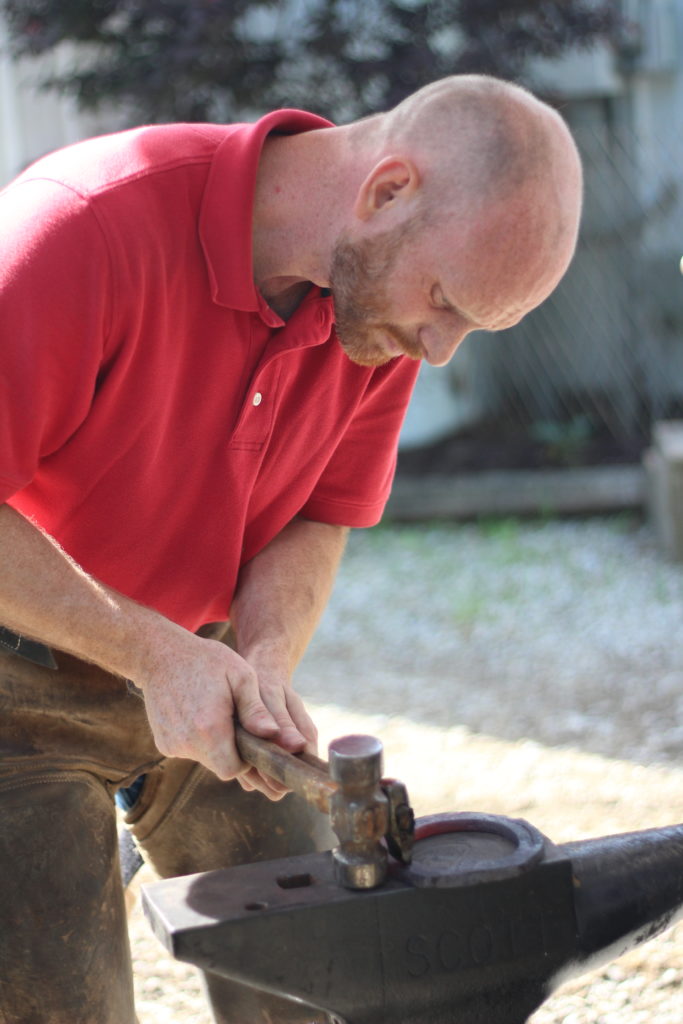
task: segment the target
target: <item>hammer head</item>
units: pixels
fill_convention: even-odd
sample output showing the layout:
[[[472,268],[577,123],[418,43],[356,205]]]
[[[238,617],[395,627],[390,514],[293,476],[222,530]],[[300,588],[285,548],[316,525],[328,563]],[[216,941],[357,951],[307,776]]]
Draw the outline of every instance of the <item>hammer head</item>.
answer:
[[[389,807],[387,798],[380,785],[382,774],[382,744],[376,737],[365,735],[348,735],[333,741],[329,747],[329,769],[331,779],[339,785],[330,800],[331,823],[340,843],[333,853],[337,881],[343,886],[354,889],[374,888],[385,880],[387,869],[387,851],[382,841],[389,828]]]

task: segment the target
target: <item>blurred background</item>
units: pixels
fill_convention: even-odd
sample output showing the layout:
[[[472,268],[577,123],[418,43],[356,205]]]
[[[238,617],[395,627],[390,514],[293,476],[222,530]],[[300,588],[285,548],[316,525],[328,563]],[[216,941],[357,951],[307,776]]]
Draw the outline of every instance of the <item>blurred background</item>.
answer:
[[[328,612],[298,674],[298,684],[321,729],[322,744],[345,731],[375,732],[385,742],[388,771],[406,781],[418,813],[466,809],[524,816],[558,841],[683,821],[683,276],[683,0],[289,0],[253,3],[241,0],[0,0],[0,185],[43,152],[92,134],[160,121],[252,119],[273,106],[299,106],[341,122],[388,106],[434,78],[462,71],[490,72],[521,82],[559,109],[575,133],[586,172],[585,214],[576,259],[556,293],[516,328],[496,335],[471,334],[447,368],[423,367],[404,428],[394,495],[381,528],[354,532]],[[533,1024],[679,1024],[683,983],[682,927],[564,991],[535,1015]],[[165,957],[138,914],[131,925],[140,1021],[209,1024],[195,974]]]

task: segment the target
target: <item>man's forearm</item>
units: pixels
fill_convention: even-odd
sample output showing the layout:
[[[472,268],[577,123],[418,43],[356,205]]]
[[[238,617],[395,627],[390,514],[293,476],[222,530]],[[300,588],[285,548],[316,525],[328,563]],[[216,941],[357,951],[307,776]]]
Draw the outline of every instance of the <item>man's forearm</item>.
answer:
[[[2,569],[0,584],[0,624],[82,658],[125,677],[134,678],[143,670],[139,662],[146,652],[154,659],[153,647],[163,643],[166,636],[183,630],[160,615],[103,586],[89,576],[51,539],[9,506],[0,505],[0,562]]]
[[[273,739],[291,751],[315,746],[315,729],[300,700],[289,685],[291,671],[304,650],[327,599],[342,550],[346,530],[295,520],[244,569],[235,603],[235,620],[240,652],[233,651],[223,643],[199,637],[155,612],[109,589],[87,575],[52,540],[8,506],[0,504],[0,624],[96,664],[136,683],[144,693],[147,713],[157,747],[163,755],[195,759],[226,780],[238,775],[246,788],[258,788],[270,796],[278,797],[284,791],[243,764],[234,743],[233,724],[236,717],[253,734]]]
[[[328,600],[348,534],[348,528],[296,518],[242,569],[231,611],[231,620],[239,652],[252,664],[272,664],[291,674],[306,649]]]
[[[0,506],[0,624],[92,662],[136,683],[144,693],[147,715],[159,753],[199,761],[222,778],[230,779],[247,770],[234,744],[233,724],[235,718],[256,735],[277,739],[282,729],[260,697],[258,675],[239,655],[224,644],[199,637],[156,612],[106,588],[86,574],[52,540],[8,506]],[[255,785],[271,796],[281,795],[268,781],[254,778]]]

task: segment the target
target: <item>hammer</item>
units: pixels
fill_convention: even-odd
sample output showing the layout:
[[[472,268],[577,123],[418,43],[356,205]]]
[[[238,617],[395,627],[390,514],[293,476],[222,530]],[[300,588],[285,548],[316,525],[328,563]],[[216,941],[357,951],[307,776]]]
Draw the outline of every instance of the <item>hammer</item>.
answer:
[[[244,761],[289,788],[323,813],[329,813],[332,827],[339,840],[339,846],[333,850],[336,880],[344,887],[352,889],[370,889],[382,884],[386,878],[388,862],[387,848],[400,863],[410,864],[414,834],[414,816],[405,786],[396,780],[382,779],[383,747],[376,737],[365,735],[349,735],[333,740],[328,749],[329,763],[309,754],[292,754],[273,743],[255,736],[236,724],[235,730],[237,747]]]

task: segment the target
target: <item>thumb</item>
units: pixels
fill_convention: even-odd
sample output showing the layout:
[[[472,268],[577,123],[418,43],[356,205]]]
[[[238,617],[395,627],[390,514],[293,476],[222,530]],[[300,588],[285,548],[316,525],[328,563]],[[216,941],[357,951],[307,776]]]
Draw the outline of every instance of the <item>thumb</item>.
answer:
[[[234,695],[236,717],[240,724],[250,733],[267,738],[274,736],[278,733],[279,729],[278,723],[266,706],[258,693],[239,693]]]

